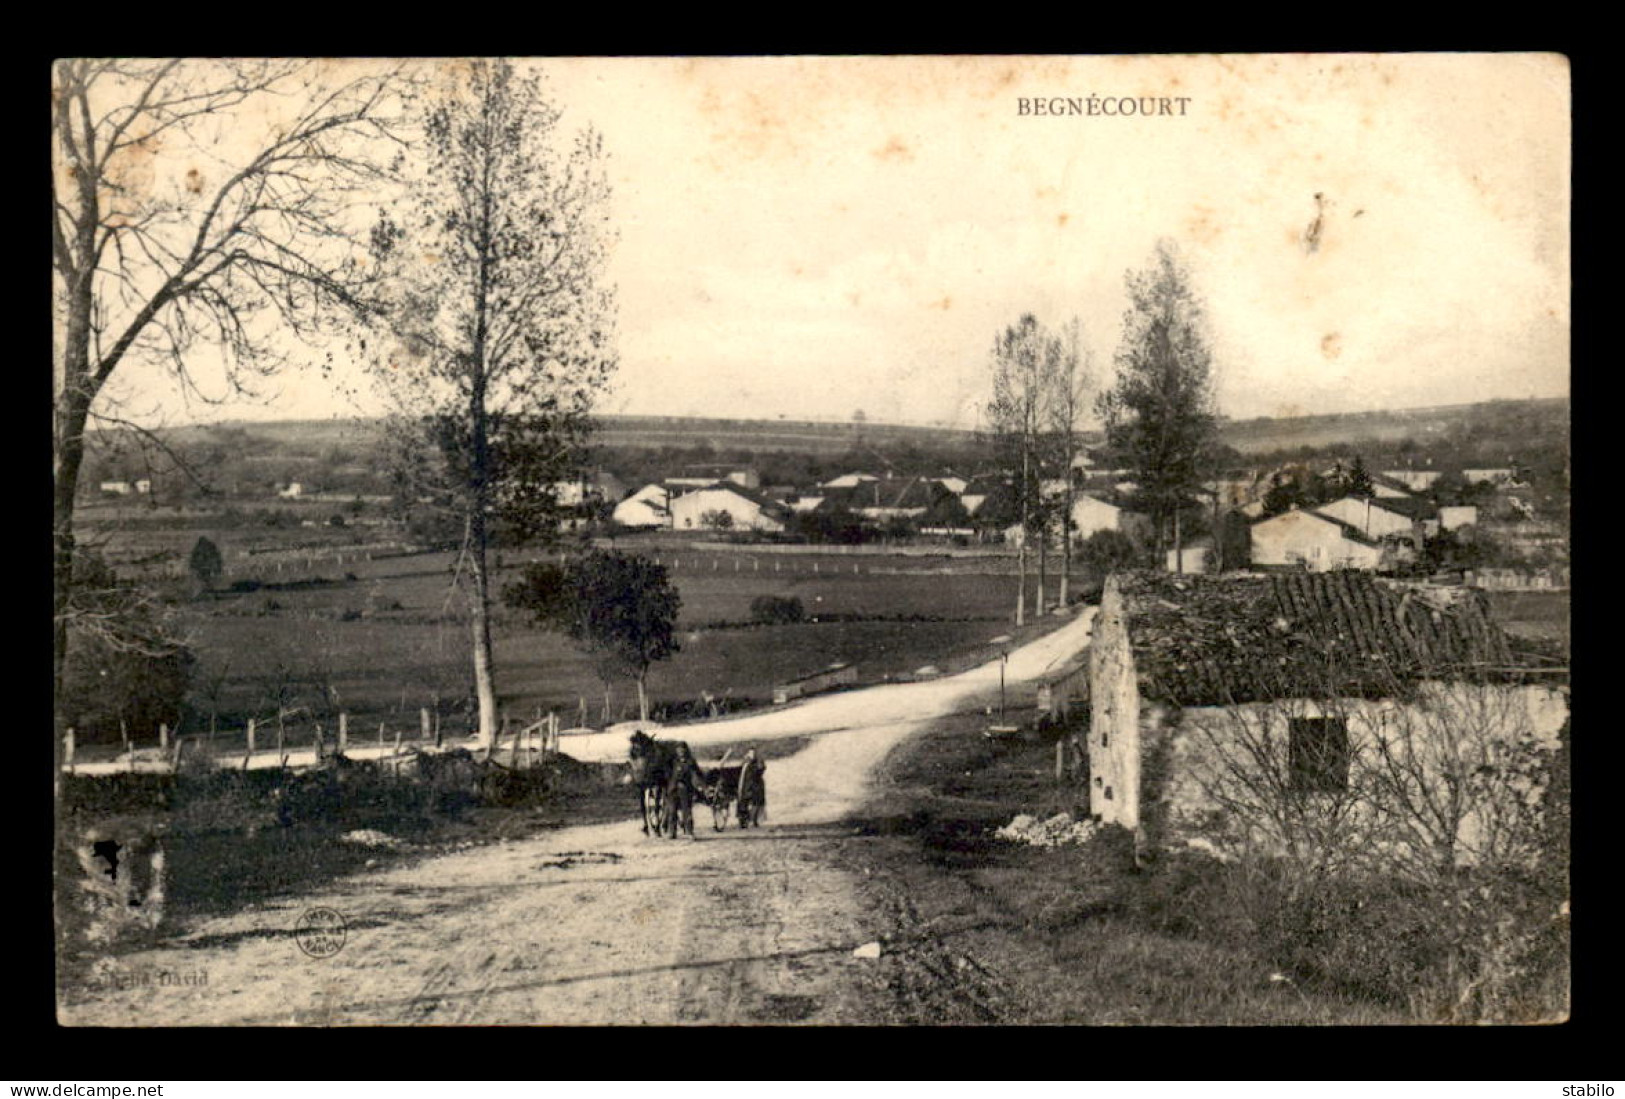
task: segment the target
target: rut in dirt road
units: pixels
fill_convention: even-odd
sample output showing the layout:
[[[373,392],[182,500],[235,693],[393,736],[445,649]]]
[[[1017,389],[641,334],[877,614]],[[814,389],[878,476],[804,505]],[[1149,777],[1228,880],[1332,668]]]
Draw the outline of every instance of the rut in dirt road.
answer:
[[[700,821],[696,841],[644,837],[636,820],[576,827],[344,878],[320,890],[199,922],[159,947],[105,960],[89,981],[60,991],[58,1016],[69,1025],[343,1025],[867,1023],[895,1016],[871,963],[852,958],[853,949],[906,921],[907,913],[865,912],[851,876],[826,855],[849,837],[839,822],[862,806],[871,772],[896,744],[996,687],[1000,668],[995,661],[955,677],[826,696],[783,710],[682,729],[690,743],[815,734],[808,748],[768,765],[768,828],[717,833]],[[1018,684],[1075,655],[1087,643],[1092,608],[1010,656],[1007,675]],[[341,913],[346,928],[338,951],[315,958],[299,948],[298,921],[317,907]],[[912,963],[924,980],[963,977],[967,962],[920,946]],[[981,1018],[998,1014],[997,989],[972,980]]]

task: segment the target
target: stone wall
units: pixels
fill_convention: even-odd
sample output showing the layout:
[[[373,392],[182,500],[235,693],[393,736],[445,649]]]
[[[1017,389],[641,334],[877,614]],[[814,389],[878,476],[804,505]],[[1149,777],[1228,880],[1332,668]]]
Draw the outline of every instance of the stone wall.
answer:
[[[1128,630],[1125,601],[1117,575],[1108,577],[1091,635],[1089,666],[1091,724],[1088,739],[1090,813],[1101,822],[1114,823],[1135,831],[1139,827],[1141,754],[1139,685]]]

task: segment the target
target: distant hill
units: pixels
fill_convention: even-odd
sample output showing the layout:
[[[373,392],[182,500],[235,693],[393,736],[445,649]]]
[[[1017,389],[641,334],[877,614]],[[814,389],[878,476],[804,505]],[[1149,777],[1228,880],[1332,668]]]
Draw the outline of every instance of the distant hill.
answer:
[[[1494,401],[1415,409],[1224,421],[1219,429],[1222,441],[1245,454],[1362,442],[1395,442],[1409,437],[1422,444],[1475,428],[1519,432],[1548,442],[1557,433],[1567,437],[1570,409],[1569,398]],[[843,454],[858,446],[914,444],[925,450],[962,447],[974,441],[976,432],[965,429],[873,423],[608,415],[600,417],[597,444],[610,449],[709,446],[720,451],[735,449],[827,455]],[[381,421],[351,420],[232,422],[176,428],[163,432],[173,443],[233,442],[254,451],[286,457],[321,453],[333,447],[366,447],[380,439]]]
[[[1560,398],[1491,401],[1413,409],[1224,421],[1220,431],[1222,441],[1245,454],[1366,442],[1394,443],[1408,438],[1423,446],[1449,436],[1475,431],[1493,431],[1510,437],[1549,442],[1558,434],[1567,439],[1571,400]]]

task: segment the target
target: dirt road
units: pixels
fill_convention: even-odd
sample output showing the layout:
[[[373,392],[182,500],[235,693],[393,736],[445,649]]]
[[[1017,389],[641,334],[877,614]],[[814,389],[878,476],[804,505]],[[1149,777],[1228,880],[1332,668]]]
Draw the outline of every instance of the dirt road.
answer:
[[[851,878],[819,856],[861,803],[873,768],[895,744],[943,716],[996,695],[1001,665],[996,661],[956,676],[825,696],[790,708],[682,729],[692,745],[814,734],[807,749],[769,764],[770,820],[761,831],[715,833],[703,812],[697,841],[646,839],[635,821],[571,828],[339,880],[326,889],[201,922],[160,947],[108,960],[96,976],[59,994],[59,1017],[72,1025],[583,1024],[872,1023],[872,986],[852,950],[881,934],[881,917],[858,904]],[[1011,654],[1004,674],[1019,685],[1075,654],[1086,644],[1094,610],[1086,609],[1071,622]],[[623,759],[626,737],[618,733],[578,738],[564,747],[580,759]],[[343,918],[343,935],[300,936],[301,917],[328,908]]]

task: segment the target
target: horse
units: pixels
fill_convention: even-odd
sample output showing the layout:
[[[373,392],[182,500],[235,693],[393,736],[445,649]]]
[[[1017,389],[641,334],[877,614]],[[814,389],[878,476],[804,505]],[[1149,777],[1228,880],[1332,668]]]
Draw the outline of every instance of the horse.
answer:
[[[651,815],[659,831],[665,791],[673,769],[672,765],[676,758],[678,741],[657,741],[640,730],[631,734],[629,754],[632,784],[637,787],[641,822],[644,834],[649,835]]]

